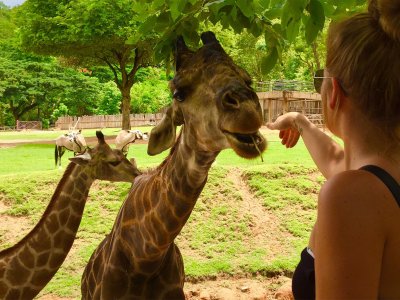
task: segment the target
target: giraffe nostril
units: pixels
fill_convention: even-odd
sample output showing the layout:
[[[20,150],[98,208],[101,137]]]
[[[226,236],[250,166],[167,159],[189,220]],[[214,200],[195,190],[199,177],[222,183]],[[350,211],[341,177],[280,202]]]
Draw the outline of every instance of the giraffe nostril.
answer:
[[[228,109],[239,109],[240,105],[240,104],[239,100],[235,98],[232,94],[226,94],[222,101],[223,106]]]

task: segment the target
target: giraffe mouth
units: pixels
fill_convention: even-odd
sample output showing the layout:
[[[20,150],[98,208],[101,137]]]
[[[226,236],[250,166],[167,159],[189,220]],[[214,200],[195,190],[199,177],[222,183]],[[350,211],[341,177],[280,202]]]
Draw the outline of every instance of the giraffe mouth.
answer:
[[[260,132],[250,133],[236,133],[224,131],[225,136],[226,136],[229,143],[233,150],[240,156],[247,158],[254,158],[261,155],[266,148],[267,143],[265,139]]]

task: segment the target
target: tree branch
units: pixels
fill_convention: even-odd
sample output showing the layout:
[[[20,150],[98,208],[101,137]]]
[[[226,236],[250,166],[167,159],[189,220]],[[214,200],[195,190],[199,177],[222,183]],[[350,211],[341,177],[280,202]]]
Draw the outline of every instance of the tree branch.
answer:
[[[19,116],[21,116],[27,112],[31,110],[39,105],[40,104],[36,102],[24,108],[20,111]]]
[[[119,81],[117,72],[114,66],[110,63],[106,57],[102,57],[101,60],[103,60],[109,67],[112,71],[114,76],[114,80],[118,87],[119,88],[121,88],[121,83]]]
[[[128,77],[129,81],[133,83],[134,77],[137,71],[140,67],[141,62],[142,54],[139,54],[139,49],[137,48],[135,48],[135,55],[134,62],[133,66],[131,70],[128,74]]]

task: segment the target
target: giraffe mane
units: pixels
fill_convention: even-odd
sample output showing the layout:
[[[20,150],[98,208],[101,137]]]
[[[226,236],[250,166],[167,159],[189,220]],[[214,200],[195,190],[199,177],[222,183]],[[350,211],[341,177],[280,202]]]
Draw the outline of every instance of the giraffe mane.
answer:
[[[143,171],[143,175],[148,174],[159,171],[161,169],[171,160],[172,155],[176,150],[182,135],[182,130],[181,130],[173,146],[172,146],[168,155],[163,161],[161,164],[156,167],[150,168],[147,169]]]
[[[35,225],[33,229],[18,242],[12,246],[1,251],[0,252],[0,258],[4,255],[6,255],[10,252],[14,251],[16,249],[22,244],[35,232],[36,228],[40,227],[44,221],[44,217],[53,207],[56,200],[59,196],[61,192],[62,188],[69,176],[75,168],[77,166],[76,164],[71,162],[67,167],[61,179],[58,184],[54,193],[49,203],[37,224]]]
[[[169,154],[164,160],[156,169],[157,170],[162,169],[165,165],[166,164],[170,161],[173,154],[176,151],[177,147],[178,146],[182,136],[182,130],[181,130],[175,142],[171,148]]]

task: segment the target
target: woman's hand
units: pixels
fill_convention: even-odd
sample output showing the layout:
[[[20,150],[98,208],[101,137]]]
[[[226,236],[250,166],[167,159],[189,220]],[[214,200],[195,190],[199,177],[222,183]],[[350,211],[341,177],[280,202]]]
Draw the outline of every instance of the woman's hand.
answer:
[[[303,130],[299,123],[301,118],[305,118],[306,117],[297,112],[290,112],[285,114],[278,117],[275,122],[267,124],[267,127],[272,130],[280,130],[279,137],[281,139],[281,143],[288,148],[292,148],[296,145]]]
[[[325,178],[329,178],[334,175],[345,170],[344,152],[342,147],[324,132],[319,129],[306,117],[302,114],[297,112],[289,112],[277,118],[275,122],[266,124],[268,128],[274,130],[280,130],[281,143],[288,148],[294,147],[298,142],[300,135],[311,156],[318,168],[325,177]]]

